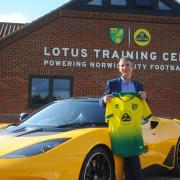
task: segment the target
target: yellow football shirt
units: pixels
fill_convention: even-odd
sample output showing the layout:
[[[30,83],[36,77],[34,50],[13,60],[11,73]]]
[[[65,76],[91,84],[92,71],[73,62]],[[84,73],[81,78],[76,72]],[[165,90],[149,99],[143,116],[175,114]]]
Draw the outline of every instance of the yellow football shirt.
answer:
[[[147,120],[152,114],[150,109],[146,101],[147,100],[142,99],[135,93],[123,93],[119,94],[115,94],[110,103],[107,103],[106,108],[106,121],[109,125],[110,134],[111,138],[112,148],[114,154],[119,155],[126,157],[134,156],[139,155],[144,151],[144,144],[142,136],[142,132],[141,125],[142,119]]]

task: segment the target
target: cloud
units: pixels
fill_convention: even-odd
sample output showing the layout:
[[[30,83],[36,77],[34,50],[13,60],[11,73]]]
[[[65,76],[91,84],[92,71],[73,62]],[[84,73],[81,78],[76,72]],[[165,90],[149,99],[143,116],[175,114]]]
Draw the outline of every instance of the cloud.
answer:
[[[9,14],[0,14],[0,22],[5,22],[20,23],[26,23],[27,22],[27,18],[22,14],[18,13],[13,13]]]

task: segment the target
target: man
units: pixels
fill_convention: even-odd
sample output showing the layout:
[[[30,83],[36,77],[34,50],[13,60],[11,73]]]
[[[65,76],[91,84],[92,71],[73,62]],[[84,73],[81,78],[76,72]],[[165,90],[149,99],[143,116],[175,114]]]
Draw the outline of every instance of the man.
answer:
[[[101,99],[100,100],[100,105],[104,107],[106,106],[106,103],[112,102],[111,101],[113,97],[112,93],[124,93],[122,92],[138,93],[139,95],[142,99],[146,99],[146,93],[143,88],[143,85],[139,82],[133,79],[133,75],[134,65],[131,59],[127,57],[124,57],[120,59],[119,64],[119,71],[121,74],[121,76],[115,79],[107,81],[106,88],[105,86],[105,91]],[[124,166],[125,176],[125,180],[143,180],[143,176],[141,168],[139,156],[133,156],[131,157],[124,157]]]
[[[146,99],[146,93],[143,88],[143,85],[139,82],[133,79],[133,75],[134,65],[132,59],[131,59],[127,57],[124,57],[120,59],[119,64],[119,71],[121,74],[122,75],[118,78],[111,80],[107,81],[105,91],[101,99],[100,100],[100,105],[104,107],[106,103],[110,102],[113,96],[112,97],[112,93],[121,92],[137,92],[140,96],[141,98]]]

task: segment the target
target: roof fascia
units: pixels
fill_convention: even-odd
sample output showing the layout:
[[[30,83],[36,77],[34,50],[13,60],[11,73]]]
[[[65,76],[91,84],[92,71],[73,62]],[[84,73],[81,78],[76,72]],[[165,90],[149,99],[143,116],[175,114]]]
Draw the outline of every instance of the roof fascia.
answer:
[[[103,2],[102,6],[89,6],[86,4],[92,0],[73,0],[75,1],[70,1],[67,5],[62,8],[65,10],[72,10],[85,11],[106,12],[127,13],[133,13],[138,14],[138,13],[146,15],[150,15],[167,16],[180,16],[180,5],[174,1],[166,0],[161,0],[163,3],[171,7],[172,9],[172,11],[167,11],[159,10],[157,9],[158,5],[158,1],[156,0],[151,0],[153,8],[148,9],[144,8],[144,9],[139,8],[134,8],[134,0],[127,0],[127,7],[122,7],[114,6],[110,5],[110,0],[103,0]]]

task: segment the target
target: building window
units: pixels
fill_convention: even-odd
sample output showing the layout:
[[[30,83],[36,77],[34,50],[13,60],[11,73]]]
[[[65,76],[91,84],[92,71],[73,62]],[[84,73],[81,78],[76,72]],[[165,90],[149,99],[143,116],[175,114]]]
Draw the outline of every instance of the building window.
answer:
[[[170,11],[172,9],[170,7],[165,4],[161,1],[158,1],[158,9],[161,10]]]
[[[145,8],[148,7],[148,8],[152,6],[151,1],[152,0],[135,0],[135,6],[137,7],[141,7]]]
[[[71,95],[70,88],[71,90],[71,83],[69,79],[53,79],[53,100],[55,100],[65,98],[72,96]]]
[[[88,5],[92,5],[101,6],[102,4],[102,0],[93,0],[89,2]]]
[[[127,4],[126,0],[111,0],[111,5],[122,6],[126,6]]]
[[[67,98],[72,96],[72,78],[68,77],[31,77],[30,81],[31,86],[30,87],[30,105],[33,106],[37,106],[44,105],[55,100],[61,99],[63,98]]]

